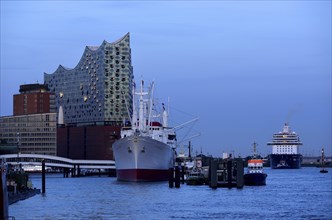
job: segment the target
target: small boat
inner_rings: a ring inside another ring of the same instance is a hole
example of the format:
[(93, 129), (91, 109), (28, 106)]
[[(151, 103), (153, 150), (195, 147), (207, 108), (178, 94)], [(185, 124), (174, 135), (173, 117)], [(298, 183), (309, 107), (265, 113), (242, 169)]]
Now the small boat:
[(202, 163), (201, 158), (197, 158), (197, 156), (194, 161), (194, 165), (193, 167), (188, 174), (187, 178), (186, 179), (186, 184), (189, 185), (203, 185), (208, 183), (208, 172), (202, 167)]
[(322, 149), (321, 164), (321, 168), (320, 173), (328, 173), (328, 170), (325, 169), (325, 165), (324, 150), (324, 146)]
[(266, 185), (266, 180), (267, 174), (263, 172), (263, 160), (257, 156), (256, 151), (256, 147), (257, 145), (254, 141), (253, 147), (254, 145), (254, 154), (252, 158), (248, 160), (248, 167), (247, 172), (244, 176), (244, 184), (246, 185), (253, 186)]
[(204, 175), (201, 171), (202, 170), (194, 170), (190, 172), (186, 180), (186, 184), (189, 185), (204, 185), (206, 183), (206, 179)]

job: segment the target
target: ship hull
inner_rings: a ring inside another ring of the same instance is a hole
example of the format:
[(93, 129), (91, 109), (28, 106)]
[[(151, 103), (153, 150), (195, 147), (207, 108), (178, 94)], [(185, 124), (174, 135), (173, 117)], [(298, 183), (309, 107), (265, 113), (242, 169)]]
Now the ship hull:
[(244, 184), (249, 186), (253, 186), (266, 185), (266, 180), (267, 174), (263, 173), (248, 173), (244, 175)]
[(270, 160), (271, 168), (274, 169), (297, 169), (301, 168), (302, 159), (302, 155), (298, 154), (271, 154), (270, 156)]
[(168, 180), (169, 172), (169, 168), (173, 167), (174, 163), (174, 152), (172, 148), (168, 145), (162, 142), (153, 139), (149, 137), (139, 136), (134, 135), (120, 139), (113, 144), (113, 151), (115, 159), (116, 171), (118, 181), (144, 182), (149, 181), (164, 181)]

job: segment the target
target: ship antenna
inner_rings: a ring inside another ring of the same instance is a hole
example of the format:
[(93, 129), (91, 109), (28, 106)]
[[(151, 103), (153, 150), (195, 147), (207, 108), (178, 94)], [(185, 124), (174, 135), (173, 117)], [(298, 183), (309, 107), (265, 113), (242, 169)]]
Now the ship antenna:
[(143, 110), (144, 106), (143, 101), (143, 90), (144, 82), (145, 81), (141, 80), (141, 84), (140, 87), (141, 85), (139, 96), (140, 94), (139, 105), (139, 130), (142, 131), (143, 131), (144, 127), (144, 115)]
[(135, 101), (136, 97), (136, 93), (135, 95), (136, 89), (136, 85), (134, 81), (133, 80), (132, 95), (132, 112), (133, 110), (132, 114), (131, 123), (133, 129), (136, 130), (137, 128), (137, 110)]
[(257, 155), (256, 150), (258, 144), (255, 142), (253, 144), (253, 149), (254, 157), (255, 159)]
[(152, 108), (153, 100), (153, 94), (154, 86), (154, 82), (152, 82), (151, 85), (149, 95), (149, 103), (148, 110), (149, 108), (148, 123), (148, 129), (150, 132), (151, 123), (150, 125), (151, 121)]

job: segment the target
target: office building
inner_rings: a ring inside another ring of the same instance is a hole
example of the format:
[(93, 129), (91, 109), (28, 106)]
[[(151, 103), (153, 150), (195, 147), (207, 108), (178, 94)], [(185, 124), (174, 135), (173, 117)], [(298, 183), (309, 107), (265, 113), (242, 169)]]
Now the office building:
[(11, 149), (2, 151), (7, 153), (14, 152), (28, 154), (33, 154), (56, 155), (57, 150), (56, 149), (57, 145), (56, 140), (56, 124), (57, 115), (55, 105), (55, 95), (49, 91), (49, 89), (44, 84), (25, 84), (20, 86), (19, 94), (13, 95), (13, 116), (8, 116), (0, 117), (0, 138), (2, 143)]
[(5, 143), (12, 146), (15, 145), (17, 146), (17, 152), (25, 154), (37, 154), (52, 155), (56, 155), (56, 113), (44, 113), (40, 114), (35, 114), (12, 116), (8, 116), (0, 117), (0, 139)]

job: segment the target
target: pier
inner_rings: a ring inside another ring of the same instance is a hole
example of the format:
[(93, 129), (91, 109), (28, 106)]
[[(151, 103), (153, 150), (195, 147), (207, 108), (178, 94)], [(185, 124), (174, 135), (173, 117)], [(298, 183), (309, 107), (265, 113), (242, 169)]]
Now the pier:
[(238, 188), (242, 188), (244, 184), (244, 178), (243, 180), (244, 170), (244, 163), (242, 159), (243, 158), (237, 158), (235, 159), (211, 159), (210, 161), (209, 172), (209, 187), (215, 189), (219, 187), (224, 187), (231, 188), (235, 187)]
[[(110, 176), (115, 176), (115, 161), (109, 160), (74, 160), (56, 156), (32, 154), (7, 154), (3, 155), (0, 155), (1, 167), (1, 179), (2, 187), (0, 200), (2, 200), (0, 204), (1, 208), (0, 219), (8, 219), (8, 205), (12, 204), (20, 200), (26, 199), (40, 193), (46, 194), (46, 167), (51, 168), (55, 168), (63, 171), (63, 177), (79, 177), (84, 176), (88, 173), (82, 171), (90, 170), (94, 170), (94, 174), (99, 175), (107, 173)], [(42, 168), (39, 170), (34, 171), (39, 172), (42, 174), (42, 190), (38, 189), (32, 188), (28, 173), (24, 171), (23, 166), (28, 166)], [(93, 175), (90, 171), (87, 175)], [(102, 173), (101, 170), (105, 170)]]
[(115, 161), (111, 160), (75, 160), (67, 158), (55, 156), (34, 154), (6, 154), (4, 155), (0, 155), (0, 160), (4, 162), (9, 165), (16, 166), (23, 166), (25, 165), (38, 166), (42, 167), (43, 161), (46, 167), (61, 168), (63, 171), (64, 177), (79, 177), (85, 175), (82, 172), (83, 169), (88, 169), (99, 170), (99, 174), (101, 170), (107, 170), (110, 176), (115, 176)]
[(169, 169), (169, 187), (172, 188), (175, 186), (175, 188), (180, 188), (181, 182), (183, 185), (186, 181), (188, 185), (209, 185), (210, 188), (215, 189), (220, 187), (233, 188), (243, 188), (244, 184), (244, 162), (242, 158), (229, 158), (225, 159), (215, 158), (210, 158), (209, 161), (208, 171), (208, 175), (206, 176), (203, 175), (203, 169), (204, 168), (200, 167), (202, 173), (200, 176), (196, 176), (197, 179), (191, 177), (190, 183), (188, 182), (188, 178), (193, 170), (187, 170), (183, 164), (179, 165), (177, 162), (174, 167)]

